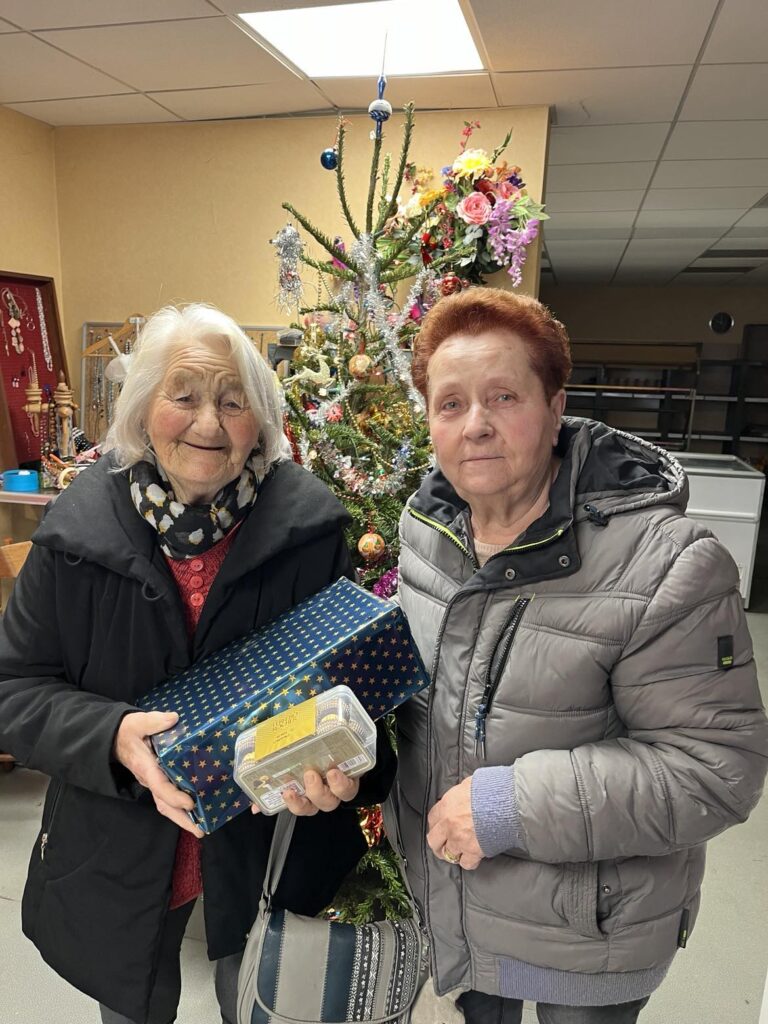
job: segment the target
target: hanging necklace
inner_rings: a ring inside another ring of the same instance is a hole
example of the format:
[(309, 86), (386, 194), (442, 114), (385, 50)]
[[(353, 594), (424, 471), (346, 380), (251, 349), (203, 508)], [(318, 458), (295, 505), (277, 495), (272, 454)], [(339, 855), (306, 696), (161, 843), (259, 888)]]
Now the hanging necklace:
[(11, 343), (16, 352), (20, 354), (24, 351), (24, 346), (23, 337), (20, 330), (21, 326), (22, 313), (15, 298), (10, 289), (6, 288), (2, 290), (2, 299), (6, 306), (8, 311), (8, 325), (11, 329)]
[(36, 301), (41, 335), (43, 355), (46, 367), (49, 372), (53, 372), (53, 364), (46, 323), (41, 290), (36, 287)]

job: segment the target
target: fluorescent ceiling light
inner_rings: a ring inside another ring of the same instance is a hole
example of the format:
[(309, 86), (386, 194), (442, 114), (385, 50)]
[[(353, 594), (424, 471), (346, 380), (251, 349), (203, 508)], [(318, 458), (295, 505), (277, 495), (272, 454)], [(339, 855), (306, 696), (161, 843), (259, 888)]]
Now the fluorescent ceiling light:
[(242, 13), (238, 16), (310, 78), (379, 76), (384, 58), (385, 75), (418, 75), (480, 70), (482, 63), (457, 0), (377, 0), (373, 2), (269, 12)]

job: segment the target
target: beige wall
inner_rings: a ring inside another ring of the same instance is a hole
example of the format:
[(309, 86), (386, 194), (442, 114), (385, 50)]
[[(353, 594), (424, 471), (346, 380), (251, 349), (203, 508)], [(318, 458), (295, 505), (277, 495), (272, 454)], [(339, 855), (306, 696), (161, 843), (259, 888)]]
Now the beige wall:
[[(71, 366), (76, 366), (84, 320), (121, 320), (133, 312), (148, 313), (167, 302), (200, 300), (215, 303), (241, 323), (269, 325), (288, 322), (275, 306), (277, 260), (269, 240), (288, 219), (280, 204), (289, 200), (328, 235), (338, 232), (351, 241), (338, 206), (335, 174), (322, 169), (318, 156), (335, 138), (335, 117), (296, 117), (292, 118), (169, 125), (61, 128), (55, 134), (63, 280), (66, 303), (65, 333)], [(510, 126), (515, 130), (506, 158), (522, 166), (533, 197), (541, 197), (548, 132), (548, 109), (540, 107), (484, 111), (475, 144), (493, 150)], [(411, 157), (438, 172), (456, 153), (464, 120), (477, 115), (471, 111), (417, 113)], [(372, 120), (363, 115), (351, 117), (345, 152), (345, 170), (353, 212), (363, 219), (370, 164)], [(538, 250), (530, 254), (522, 288), (535, 294), (538, 284)], [(386, 130), (385, 151), (399, 152), (401, 117), (393, 117)], [(315, 293), (316, 277), (305, 275), (309, 298)]]
[(61, 311), (61, 274), (54, 147), (54, 128), (5, 108), (0, 107), (0, 223), (0, 271), (54, 277)]
[[(631, 287), (555, 287), (542, 282), (540, 297), (565, 324), (573, 340), (622, 341), (637, 340), (706, 342), (709, 355), (716, 345), (725, 357), (728, 349), (740, 344), (744, 324), (768, 322), (768, 287), (709, 287), (705, 286)], [(730, 312), (735, 321), (734, 327), (725, 335), (716, 335), (707, 327), (711, 316), (718, 311)]]

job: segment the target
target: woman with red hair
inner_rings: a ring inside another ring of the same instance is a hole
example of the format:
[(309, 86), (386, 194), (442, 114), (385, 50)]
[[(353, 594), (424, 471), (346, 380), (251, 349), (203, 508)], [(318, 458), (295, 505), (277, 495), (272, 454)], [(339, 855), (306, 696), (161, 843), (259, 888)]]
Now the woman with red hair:
[(706, 840), (747, 817), (760, 795), (768, 751), (768, 724), (762, 709), (735, 564), (711, 534), (685, 516), (688, 481), (676, 460), (657, 446), (597, 422), (563, 416), (570, 365), (567, 331), (539, 301), (481, 287), (443, 300), (427, 316), (413, 359), (413, 380), (425, 398), (437, 465), (407, 504), (401, 520), (400, 600), (432, 677), (431, 688), (400, 707), (398, 800), (407, 870), (431, 933), (433, 978), (439, 995), (456, 989), (468, 1024), (518, 1024), (524, 1000), (534, 1001), (541, 1024), (632, 1024), (687, 939), (698, 910)]

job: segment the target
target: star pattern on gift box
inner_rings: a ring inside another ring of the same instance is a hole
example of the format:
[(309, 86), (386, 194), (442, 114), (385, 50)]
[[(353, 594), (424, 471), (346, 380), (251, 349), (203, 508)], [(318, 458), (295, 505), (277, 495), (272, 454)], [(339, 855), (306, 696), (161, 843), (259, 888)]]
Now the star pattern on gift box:
[(176, 711), (180, 715), (176, 727), (152, 738), (160, 764), (170, 779), (196, 799), (195, 819), (207, 831), (213, 831), (249, 806), (240, 789), (231, 783), (236, 739), (243, 730), (340, 683), (350, 685), (371, 717), (377, 719), (428, 685), (428, 678), (401, 612), (397, 606), (342, 578), (260, 629), (232, 643), (152, 690), (138, 704), (143, 711)]

